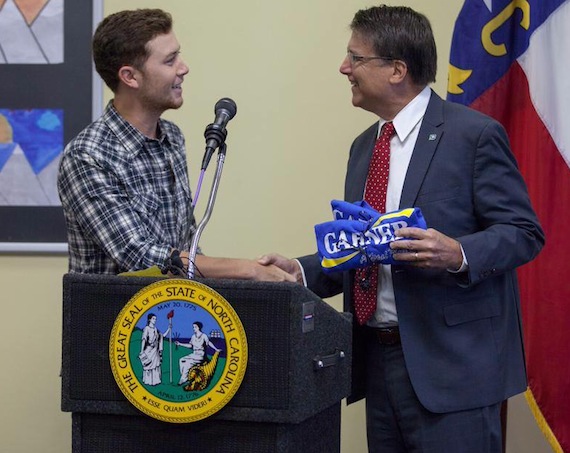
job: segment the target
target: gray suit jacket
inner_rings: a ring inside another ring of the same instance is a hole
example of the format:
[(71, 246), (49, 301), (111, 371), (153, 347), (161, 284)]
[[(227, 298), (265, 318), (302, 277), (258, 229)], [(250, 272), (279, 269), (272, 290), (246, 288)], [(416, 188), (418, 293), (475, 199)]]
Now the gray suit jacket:
[[(403, 352), (413, 387), (423, 405), (432, 412), (456, 411), (495, 404), (527, 389), (516, 268), (533, 259), (544, 245), (544, 235), (530, 203), (525, 184), (518, 170), (504, 130), (497, 121), (464, 106), (444, 101), (432, 92), (408, 169), (401, 197), (400, 208), (420, 207), (429, 226), (461, 242), (469, 265), (468, 272), (457, 275), (446, 271), (423, 270), (403, 265), (391, 266)], [(345, 199), (350, 202), (362, 199), (368, 167), (377, 133), (377, 122), (355, 139), (350, 151), (345, 186)], [(341, 275), (325, 275), (320, 268), (317, 254), (299, 258), (306, 274), (309, 288), (323, 298), (345, 291), (345, 311), (352, 311), (351, 302), (352, 272)], [(364, 397), (365, 347), (359, 326), (354, 326), (353, 393), (349, 401)]]

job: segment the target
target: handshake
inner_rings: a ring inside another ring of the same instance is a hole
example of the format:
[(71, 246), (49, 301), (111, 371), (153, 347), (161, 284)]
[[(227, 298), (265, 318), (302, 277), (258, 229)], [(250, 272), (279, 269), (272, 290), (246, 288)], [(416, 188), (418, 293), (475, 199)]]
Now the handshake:
[[(376, 263), (389, 264), (395, 264), (394, 252), (390, 246), (391, 242), (404, 239), (396, 233), (402, 228), (411, 227), (427, 230), (427, 225), (419, 208), (411, 208), (384, 214), (379, 213), (364, 201), (360, 201), (353, 203), (337, 200), (332, 200), (331, 204), (334, 220), (316, 225), (315, 230), (318, 252), (322, 270), (327, 273), (336, 272), (369, 266)], [(258, 262), (263, 265), (274, 265), (295, 278), (298, 283), (303, 283), (303, 272), (298, 261), (286, 258), (277, 254), (270, 254), (259, 257)]]
[[(343, 201), (334, 200), (331, 202), (334, 220), (316, 225), (315, 231), (321, 268), (326, 274), (365, 267), (375, 264), (405, 264), (419, 268), (444, 269), (455, 271), (462, 267), (463, 256), (459, 242), (433, 229), (428, 229), (426, 222), (419, 208), (410, 208), (383, 214), (374, 210), (364, 201), (350, 203)], [(303, 285), (304, 279), (303, 270), (298, 260), (290, 259), (278, 254), (272, 253), (259, 257), (257, 262), (264, 266), (275, 266), (287, 274), (286, 281), (295, 281)]]
[[(315, 226), (318, 250), (310, 272), (320, 268), (324, 273), (336, 273), (361, 267), (365, 267), (375, 263), (390, 264), (402, 264), (425, 269), (445, 269), (456, 273), (465, 267), (461, 246), (458, 241), (431, 228), (426, 229), (426, 223), (419, 208), (411, 208), (384, 214), (377, 213), (363, 201), (354, 203), (333, 200), (332, 204), (334, 220)], [(304, 270), (298, 260), (290, 259), (275, 253), (270, 253), (255, 259), (217, 258), (199, 254), (195, 257), (196, 276), (217, 279), (244, 279), (258, 281), (305, 283)], [(188, 264), (188, 252), (184, 251), (178, 255), (184, 267)]]

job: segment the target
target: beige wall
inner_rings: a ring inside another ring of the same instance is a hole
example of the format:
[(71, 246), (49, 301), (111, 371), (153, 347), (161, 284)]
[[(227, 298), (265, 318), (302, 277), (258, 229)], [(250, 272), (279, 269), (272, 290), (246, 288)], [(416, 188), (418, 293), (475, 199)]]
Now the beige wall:
[[(238, 114), (229, 127), (227, 160), (214, 212), (200, 244), (208, 254), (217, 256), (254, 257), (269, 250), (292, 256), (313, 251), (312, 226), (329, 218), (329, 201), (341, 197), (348, 147), (355, 136), (375, 120), (370, 114), (352, 108), (349, 82), (337, 72), (349, 37), (348, 24), (356, 10), (371, 5), (369, 1), (350, 0), (292, 0), (279, 2), (254, 0), (204, 2), (172, 0), (104, 0), (105, 15), (123, 8), (160, 7), (171, 12), (175, 19), (175, 30), (182, 47), (182, 55), (191, 68), (184, 84), (185, 104), (180, 110), (166, 115), (181, 126), (187, 137), (191, 184), (194, 191), (204, 147), (203, 130), (214, 119), (213, 106), (220, 97), (231, 97), (237, 102)], [(2, 371), (0, 379), (0, 451), (13, 453), (26, 452), (60, 453), (71, 450), (71, 414), (60, 412), (61, 310), (61, 278), (68, 264), (65, 256), (0, 255), (4, 327), (0, 344)], [(433, 24), (439, 51), (439, 71), (435, 91), (445, 97), (447, 65), (453, 23), (460, 9), (461, 0), (435, 1), (410, 0), (401, 2), (427, 14)], [(510, 406), (509, 451), (513, 453), (538, 453), (550, 451), (530, 416), (523, 398), (517, 397)], [(342, 452), (364, 452), (363, 406), (358, 404), (343, 410)], [(204, 186), (197, 212), (200, 219), (210, 186), (209, 179)], [(332, 302), (338, 309), (339, 299)], [(208, 173), (213, 174), (213, 162)]]

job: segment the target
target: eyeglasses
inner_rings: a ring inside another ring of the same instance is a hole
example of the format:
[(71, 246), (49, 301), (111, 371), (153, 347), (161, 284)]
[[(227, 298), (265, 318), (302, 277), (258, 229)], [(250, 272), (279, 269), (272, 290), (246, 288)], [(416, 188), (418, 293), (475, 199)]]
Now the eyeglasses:
[(382, 56), (368, 56), (356, 55), (350, 51), (347, 51), (347, 56), (352, 66), (356, 63), (365, 62), (378, 59), (389, 61), (392, 61), (396, 59), (392, 57)]

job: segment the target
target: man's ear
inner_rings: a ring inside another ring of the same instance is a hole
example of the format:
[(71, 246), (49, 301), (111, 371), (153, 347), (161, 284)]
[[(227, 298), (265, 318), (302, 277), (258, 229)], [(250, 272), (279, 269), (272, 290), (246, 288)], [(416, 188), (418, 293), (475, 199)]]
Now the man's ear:
[(407, 74), (408, 70), (407, 65), (404, 61), (400, 60), (394, 60), (393, 63), (394, 64), (393, 69), (393, 73), (391, 77), (391, 81), (394, 83), (398, 83), (402, 82), (405, 78)]
[(122, 83), (131, 88), (138, 88), (138, 79), (139, 73), (134, 67), (130, 66), (122, 66), (118, 72), (119, 79)]

